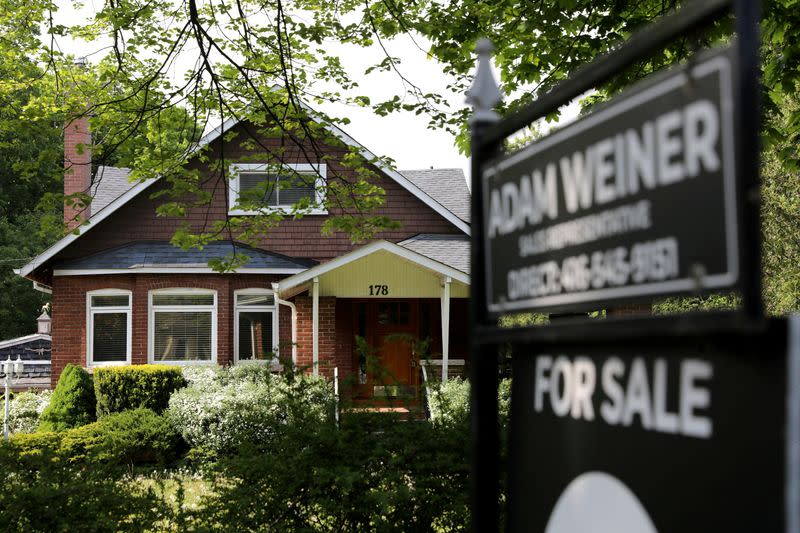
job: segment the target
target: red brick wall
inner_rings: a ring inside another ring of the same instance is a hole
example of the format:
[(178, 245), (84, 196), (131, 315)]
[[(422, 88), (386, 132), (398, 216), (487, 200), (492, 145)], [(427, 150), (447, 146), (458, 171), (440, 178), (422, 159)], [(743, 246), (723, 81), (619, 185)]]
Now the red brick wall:
[[(182, 222), (187, 221), (195, 232), (205, 230), (213, 221), (226, 218), (226, 182), (218, 175), (205, 168), (196, 167), (206, 178), (204, 188), (214, 194), (210, 206), (189, 210), (186, 218), (155, 217), (155, 208), (167, 199), (150, 200), (150, 195), (164, 187), (162, 184), (156, 184), (120, 209), (111, 217), (94, 228), (73, 245), (58, 256), (64, 259), (78, 257), (133, 241), (144, 240), (169, 240)], [(320, 231), (327, 215), (308, 215), (298, 220), (284, 220), (277, 227), (271, 228), (258, 244), (261, 248), (295, 257), (307, 257), (325, 261), (355, 248), (348, 235), (340, 234), (324, 237)], [(457, 228), (394, 181), (376, 170), (379, 177), (375, 183), (386, 190), (385, 203), (375, 214), (385, 215), (403, 224), (400, 229), (381, 233), (377, 237), (396, 242), (420, 233), (461, 233)], [(342, 152), (328, 147), (328, 154), (334, 156), (326, 160), (328, 180), (351, 180), (354, 171), (340, 165), (335, 157)], [(285, 147), (284, 161), (288, 163), (307, 163), (306, 154), (296, 148)], [(226, 149), (226, 160), (231, 161), (247, 152), (230, 143)], [(263, 139), (263, 143), (274, 147), (278, 141)], [(342, 211), (332, 209), (331, 215)]]
[[(150, 290), (164, 288), (204, 288), (217, 290), (217, 363), (230, 364), (233, 358), (233, 295), (235, 290), (247, 288), (271, 288), (271, 282), (276, 281), (276, 276), (199, 274), (195, 275), (165, 274), (141, 274), (137, 275), (62, 276), (54, 277), (52, 305), (52, 367), (51, 382), (54, 387), (66, 363), (86, 365), (86, 292), (101, 289), (123, 289), (132, 291), (132, 364), (146, 364), (148, 359), (148, 294)], [(291, 340), (291, 327), (289, 313), (282, 307), (280, 317), (280, 340)]]
[[(91, 136), (89, 132), (89, 116), (82, 116), (66, 124), (64, 128), (64, 194), (68, 195), (80, 192), (89, 193), (91, 174)], [(88, 209), (71, 207), (64, 205), (64, 221), (70, 231), (87, 218)]]
[[(344, 354), (337, 351), (336, 310), (336, 297), (319, 297), (319, 366), (320, 374), (330, 378), (333, 374), (333, 369), (338, 366), (341, 374), (345, 365), (349, 365), (349, 354)], [(298, 356), (297, 365), (309, 372), (313, 372), (313, 357), (312, 300), (311, 296), (298, 296), (294, 299), (298, 313), (298, 337), (297, 348)]]

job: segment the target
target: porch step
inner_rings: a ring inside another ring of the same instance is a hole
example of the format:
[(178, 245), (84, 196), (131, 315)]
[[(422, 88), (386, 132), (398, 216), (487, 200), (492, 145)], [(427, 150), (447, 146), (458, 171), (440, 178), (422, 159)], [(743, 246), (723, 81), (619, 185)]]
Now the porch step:
[(386, 414), (397, 414), (401, 420), (413, 420), (417, 421), (428, 420), (425, 411), (419, 406), (402, 407), (394, 406), (377, 406), (373, 405), (369, 406), (365, 405), (360, 406), (356, 406), (345, 409), (343, 413), (363, 413)]

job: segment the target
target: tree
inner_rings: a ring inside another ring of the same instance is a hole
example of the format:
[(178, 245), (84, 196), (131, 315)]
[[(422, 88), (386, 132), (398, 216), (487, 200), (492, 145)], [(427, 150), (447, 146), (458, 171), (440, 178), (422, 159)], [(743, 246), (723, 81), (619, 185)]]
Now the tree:
[[(104, 132), (98, 148), (104, 157), (135, 166), (137, 180), (161, 174), (173, 187), (165, 194), (161, 214), (179, 215), (208, 203), (208, 180), (223, 182), (228, 178), (225, 163), (234, 144), (247, 145), (261, 158), (280, 165), (285, 153), (260, 141), (263, 135), (306, 146), (309, 161), (323, 156), (325, 144), (346, 149), (319, 124), (347, 124), (347, 118), (310, 112), (304, 103), (339, 102), (368, 108), (382, 115), (404, 110), (427, 116), (428, 124), (455, 132), (461, 149), (467, 151), (466, 108), (449, 108), (443, 95), (423, 92), (386, 46), (389, 39), (409, 35), (418, 48), (443, 64), (445, 72), (454, 79), (447, 89), (461, 96), (469, 85), (474, 61), (472, 47), (479, 37), (489, 36), (497, 48), (495, 61), (508, 97), (501, 110), (508, 113), (553, 87), (568, 74), (655, 20), (687, 3), (675, 0), (562, 0), (547, 2), (512, 0), (471, 0), (399, 2), (395, 0), (338, 1), (324, 0), (218, 0), (202, 3), (192, 0), (109, 0), (96, 10), (88, 23), (69, 27), (59, 23), (56, 7), (43, 0), (3, 0), (9, 13), (0, 24), (16, 24), (11, 38), (49, 74), (49, 85), (29, 111), (70, 114), (93, 113), (93, 129)], [(792, 37), (800, 26), (800, 14), (793, 0), (765, 0), (763, 12), (764, 147), (775, 155), (775, 167), (793, 173), (800, 130), (800, 111), (788, 101), (800, 81), (800, 44)], [(344, 159), (357, 176), (328, 175), (326, 204), (340, 215), (330, 219), (324, 230), (348, 232), (354, 240), (366, 239), (394, 223), (373, 213), (383, 200), (383, 191), (370, 174), (370, 163), (352, 151)], [(653, 71), (688, 57), (698, 48), (727, 42), (732, 34), (732, 20), (728, 17), (702, 33), (681, 38), (654, 57), (638, 63), (584, 99), (585, 110)], [(188, 231), (179, 232), (174, 241), (188, 247), (233, 234), (244, 240), (253, 239), (286, 217), (302, 217), (312, 206), (302, 201), (286, 212), (245, 218), (232, 217), (213, 223), (198, 235)], [(190, 150), (200, 133), (229, 118), (246, 119), (248, 126), (238, 139), (225, 137), (213, 177), (188, 171), (187, 160), (208, 155)], [(381, 71), (392, 72), (403, 80), (406, 92), (378, 102), (359, 92), (359, 77)], [(71, 58), (58, 52), (57, 42), (65, 37), (80, 38), (101, 49), (88, 70), (76, 69)], [(376, 45), (384, 55), (363, 74), (350, 72), (341, 58), (347, 47), (362, 48)], [(33, 39), (17, 27), (43, 27), (50, 40)], [(259, 198), (249, 198), (249, 207), (259, 209)], [(136, 136), (148, 142), (129, 142)], [(219, 268), (235, 266), (235, 259)]]

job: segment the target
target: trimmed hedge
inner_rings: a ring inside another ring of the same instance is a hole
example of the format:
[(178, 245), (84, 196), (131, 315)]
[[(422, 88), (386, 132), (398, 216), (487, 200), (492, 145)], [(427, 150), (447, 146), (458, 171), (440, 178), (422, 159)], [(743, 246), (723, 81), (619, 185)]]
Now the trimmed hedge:
[(98, 418), (114, 413), (140, 408), (148, 408), (160, 414), (167, 408), (171, 394), (176, 390), (184, 387), (186, 383), (180, 367), (164, 365), (134, 365), (130, 366), (106, 367), (94, 369), (94, 388), (97, 401), (96, 409)]
[(44, 432), (51, 431), (61, 431), (91, 423), (95, 420), (96, 400), (91, 376), (84, 368), (68, 363), (62, 372), (49, 404), (42, 413), (39, 424), (38, 431)]
[(179, 452), (183, 446), (182, 441), (166, 418), (148, 409), (143, 408), (109, 415), (94, 423), (61, 432), (49, 432), (15, 435), (9, 441), (9, 446), (21, 458), (47, 457), (67, 463), (121, 465), (167, 464), (176, 459)]

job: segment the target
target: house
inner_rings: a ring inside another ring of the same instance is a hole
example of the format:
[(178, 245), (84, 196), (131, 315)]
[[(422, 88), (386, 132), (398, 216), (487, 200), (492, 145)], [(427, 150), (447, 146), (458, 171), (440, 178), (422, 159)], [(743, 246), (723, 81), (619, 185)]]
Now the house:
[(50, 331), (51, 319), (45, 310), (37, 319), (37, 333), (0, 341), (0, 362), (10, 359), (13, 361), (20, 360), (24, 362), (24, 370), (20, 377), (15, 375), (11, 385), (13, 390), (45, 389), (50, 387), (51, 363), (51, 338)]
[[(224, 365), (271, 359), (274, 352), (315, 374), (349, 376), (360, 398), (386, 394), (388, 382), (414, 389), (420, 385), (419, 358), (431, 358), (434, 371), (445, 377), (463, 371), (467, 356), (465, 333), (469, 284), (469, 193), (461, 169), (436, 169), (399, 172), (379, 162), (370, 165), (385, 193), (385, 202), (376, 212), (398, 221), (401, 227), (381, 232), (369, 243), (353, 244), (345, 234), (321, 235), (321, 226), (338, 208), (319, 203), (320, 189), (280, 181), (306, 172), (323, 181), (335, 175), (348, 180), (354, 171), (341, 158), (354, 150), (371, 162), (377, 158), (336, 126), (324, 126), (331, 139), (311, 162), (306, 149), (290, 142), (281, 145), (282, 162), (277, 172), (242, 142), (233, 151), (241, 156), (230, 164), (230, 191), (209, 181), (210, 206), (190, 209), (184, 217), (156, 217), (153, 194), (167, 186), (161, 178), (130, 184), (127, 169), (100, 166), (91, 176), (90, 136), (86, 119), (78, 118), (65, 127), (65, 194), (89, 190), (95, 199), (85, 211), (86, 221), (16, 272), (33, 282), (35, 288), (52, 293), (52, 385), (67, 363), (95, 366), (158, 363), (181, 364), (217, 363)], [(269, 205), (283, 205), (307, 196), (314, 208), (301, 219), (287, 218), (264, 234), (255, 246), (244, 245), (232, 237), (197, 250), (184, 251), (168, 242), (184, 221), (196, 230), (227, 216), (249, 216), (238, 204), (238, 196), (259, 185), (280, 183)], [(211, 176), (215, 158), (229, 135), (248, 127), (248, 123), (230, 120), (205, 136), (197, 145), (211, 156), (190, 162), (201, 176)], [(207, 266), (209, 260), (226, 256), (233, 250), (243, 251), (250, 260), (233, 273), (217, 273)], [(65, 222), (82, 213), (65, 206)], [(263, 138), (259, 145), (275, 144), (274, 139)]]

